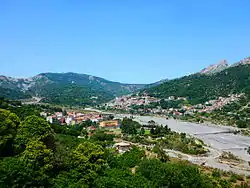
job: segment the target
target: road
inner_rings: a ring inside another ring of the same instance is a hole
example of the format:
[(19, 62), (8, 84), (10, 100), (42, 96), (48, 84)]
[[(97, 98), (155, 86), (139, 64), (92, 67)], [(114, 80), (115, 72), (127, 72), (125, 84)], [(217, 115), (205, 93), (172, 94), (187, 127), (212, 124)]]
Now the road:
[(21, 100), (22, 104), (38, 104), (40, 102), (42, 98), (36, 97), (32, 97), (31, 99), (27, 99)]
[[(193, 163), (200, 164), (206, 160), (206, 165), (211, 167), (218, 168), (228, 171), (233, 171), (237, 173), (243, 173), (248, 175), (250, 174), (250, 170), (249, 166), (247, 162), (250, 161), (250, 155), (247, 153), (246, 148), (250, 147), (250, 137), (239, 135), (235, 135), (229, 132), (234, 130), (236, 128), (225, 126), (221, 126), (210, 124), (200, 124), (185, 122), (178, 120), (171, 119), (167, 120), (163, 117), (143, 116), (133, 116), (135, 120), (145, 125), (148, 121), (153, 120), (158, 124), (165, 126), (166, 125), (173, 130), (179, 132), (184, 132), (200, 139), (204, 141), (210, 151), (209, 157), (198, 157), (182, 154), (182, 155), (186, 159)], [(218, 157), (223, 151), (231, 152), (236, 156), (246, 162), (240, 167), (233, 166), (226, 164), (219, 163), (217, 159)], [(116, 117), (126, 117), (124, 116), (130, 117), (130, 115), (118, 114), (117, 113)], [(172, 151), (172, 153), (176, 153), (176, 151)]]

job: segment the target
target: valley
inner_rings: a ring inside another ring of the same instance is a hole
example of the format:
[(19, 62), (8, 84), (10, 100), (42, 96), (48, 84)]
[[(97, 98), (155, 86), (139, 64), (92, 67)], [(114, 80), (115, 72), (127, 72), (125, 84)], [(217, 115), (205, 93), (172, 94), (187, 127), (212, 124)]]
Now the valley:
[(0, 188), (250, 188), (250, 55), (249, 50), (250, 34), (250, 0), (194, 1), (114, 1), (91, 0), (77, 1), (13, 1), (1, 1), (0, 12), (0, 63)]
[[(3, 147), (3, 160), (0, 165), (9, 165), (6, 156), (14, 160), (21, 160), (30, 147), (29, 137), (34, 137), (20, 134), (18, 130), (27, 131), (31, 127), (40, 122), (46, 128), (50, 135), (47, 139), (53, 138), (51, 141), (56, 149), (51, 148), (51, 156), (54, 156), (52, 169), (57, 170), (59, 165), (63, 169), (48, 176), (58, 182), (61, 175), (71, 168), (76, 169), (68, 172), (73, 174), (77, 168), (79, 177), (83, 177), (80, 173), (85, 167), (79, 169), (73, 164), (80, 161), (75, 155), (83, 146), (84, 151), (96, 147), (92, 152), (104, 152), (102, 161), (110, 167), (104, 169), (107, 173), (109, 168), (115, 169), (125, 165), (128, 172), (134, 174), (145, 160), (149, 160), (151, 165), (155, 159), (162, 164), (173, 165), (185, 164), (183, 168), (195, 168), (201, 170), (201, 174), (222, 185), (222, 181), (232, 185), (240, 183), (244, 185), (250, 183), (247, 179), (250, 175), (250, 115), (249, 74), (250, 68), (249, 57), (230, 67), (225, 61), (207, 68), (198, 73), (171, 80), (165, 80), (150, 84), (125, 84), (109, 81), (101, 78), (83, 74), (69, 73), (43, 73), (28, 79), (18, 79), (2, 76), (0, 78), (0, 89), (4, 92), (0, 93), (0, 104), (3, 114), (13, 113), (10, 117), (17, 115), (21, 124), (26, 124), (26, 128), (20, 126), (12, 131), (14, 140), (10, 139)], [(40, 139), (46, 149), (52, 147), (41, 137)], [(26, 140), (26, 147), (16, 145), (21, 142), (20, 138)], [(75, 161), (70, 168), (66, 165), (69, 158)], [(95, 181), (89, 180), (92, 185), (97, 185)], [(20, 151), (16, 151), (16, 147), (22, 147)], [(126, 173), (121, 167), (121, 174)], [(130, 154), (134, 157), (130, 162)], [(55, 183), (47, 182), (48, 186)], [(71, 144), (73, 149), (68, 149)], [(37, 131), (33, 127), (31, 131)], [(35, 147), (42, 143), (36, 143)], [(13, 168), (10, 166), (5, 169)], [(99, 174), (100, 178), (104, 176)], [(11, 155), (17, 156), (12, 158)]]
[[(250, 161), (250, 156), (247, 152), (248, 147), (250, 147), (250, 137), (243, 136), (234, 134), (229, 132), (233, 132), (235, 128), (224, 126), (220, 126), (212, 124), (201, 124), (179, 121), (181, 120), (167, 119), (163, 117), (145, 116), (140, 116), (129, 114), (115, 114), (115, 117), (120, 118), (133, 116), (134, 120), (139, 122), (142, 124), (147, 124), (151, 120), (155, 121), (159, 125), (166, 125), (173, 130), (182, 133), (180, 132), (186, 133), (193, 136), (198, 138), (204, 141), (210, 151), (209, 157), (198, 157), (187, 155), (181, 154), (183, 157), (183, 159), (189, 160), (189, 161), (199, 165), (205, 162), (205, 165), (215, 168), (220, 168), (218, 169), (229, 171), (233, 171), (239, 173), (250, 174), (250, 168), (247, 162)], [(239, 167), (228, 164), (219, 163), (217, 159), (224, 152), (230, 152), (244, 161), (243, 166)], [(171, 152), (176, 153), (175, 150)]]

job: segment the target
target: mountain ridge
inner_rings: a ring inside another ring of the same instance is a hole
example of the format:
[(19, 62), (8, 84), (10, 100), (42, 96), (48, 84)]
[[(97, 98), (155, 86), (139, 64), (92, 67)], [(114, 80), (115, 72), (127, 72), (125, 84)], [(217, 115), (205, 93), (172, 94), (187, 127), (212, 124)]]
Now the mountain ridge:
[(202, 74), (212, 74), (222, 71), (227, 68), (229, 67), (228, 62), (225, 60), (223, 60), (221, 61), (216, 64), (209, 65), (207, 68), (202, 69), (199, 73)]
[(241, 93), (245, 93), (250, 96), (250, 87), (249, 83), (250, 79), (250, 63), (249, 58), (245, 58), (244, 61), (240, 61), (232, 65), (225, 69), (215, 73), (211, 74), (202, 74), (198, 73), (190, 75), (175, 79), (169, 81), (154, 87), (143, 89), (141, 93), (145, 92), (150, 96), (158, 98), (167, 98), (171, 96), (183, 97), (187, 97), (192, 104), (196, 104), (203, 103), (209, 100), (212, 100), (220, 96), (225, 97), (230, 94)]
[(119, 96), (134, 92), (145, 87), (145, 84), (122, 84), (124, 83), (110, 81), (103, 78), (85, 74), (71, 73), (73, 72), (63, 73), (51, 73), (49, 72), (45, 73), (41, 73), (35, 76), (27, 78), (16, 78), (0, 75), (0, 91), (8, 90), (8, 92), (1, 92), (0, 95), (2, 97), (8, 98), (8, 93), (15, 93), (21, 97), (10, 95), (9, 99), (17, 99), (28, 98), (32, 96), (38, 96), (44, 98), (42, 102), (60, 103), (61, 104), (71, 103), (74, 105), (81, 104), (97, 104), (104, 101), (109, 100), (117, 96)]
[[(103, 78), (86, 74), (82, 74), (70, 72), (62, 73), (50, 73), (52, 72), (41, 73), (35, 76), (27, 78), (16, 78), (0, 75), (0, 97), (3, 97), (11, 99), (18, 99), (29, 98), (33, 96), (43, 98), (42, 102), (47, 102), (60, 104), (81, 105), (89, 105), (102, 103), (120, 96), (140, 91), (148, 90), (151, 94), (156, 96), (158, 91), (160, 97), (168, 96), (172, 91), (172, 95), (178, 95), (182, 96), (189, 92), (180, 93), (178, 90), (193, 89), (192, 83), (198, 83), (202, 86), (202, 81), (209, 83), (212, 78), (216, 80), (219, 84), (221, 81), (214, 77), (218, 76), (226, 80), (231, 84), (235, 85), (239, 84), (237, 79), (233, 84), (231, 80), (227, 80), (227, 76), (228, 72), (232, 72), (232, 69), (239, 69), (240, 66), (245, 66), (247, 70), (250, 63), (250, 57), (240, 60), (240, 61), (229, 66), (226, 60), (224, 60), (214, 65), (212, 65), (195, 74), (185, 76), (171, 80), (166, 79), (150, 84), (129, 84), (111, 81)], [(169, 86), (173, 83), (178, 83), (182, 85), (180, 89), (178, 85)], [(244, 68), (242, 71), (246, 73), (243, 79), (247, 79), (247, 73)], [(238, 72), (237, 75), (233, 75), (240, 79)], [(222, 90), (218, 85), (217, 91)], [(202, 88), (197, 88), (197, 90), (202, 91)], [(212, 92), (206, 90), (207, 94)], [(223, 83), (227, 88), (226, 83)], [(211, 87), (215, 84), (214, 82)], [(165, 90), (160, 89), (161, 87)]]
[(235, 67), (236, 66), (250, 64), (250, 57), (249, 57), (242, 59), (237, 62), (230, 65), (229, 64), (227, 61), (228, 60), (224, 60), (217, 62), (219, 63), (209, 65), (208, 67), (204, 68), (200, 71), (197, 73), (209, 75), (217, 73), (222, 71), (231, 67)]

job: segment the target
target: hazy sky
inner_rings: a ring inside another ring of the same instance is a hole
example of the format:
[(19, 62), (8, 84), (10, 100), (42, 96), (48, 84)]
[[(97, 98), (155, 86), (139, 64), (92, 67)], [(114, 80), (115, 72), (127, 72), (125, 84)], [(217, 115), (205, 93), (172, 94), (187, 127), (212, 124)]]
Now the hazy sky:
[(209, 65), (225, 59), (232, 63), (250, 55), (250, 0), (87, 0), (8, 0), (1, 0), (0, 5), (0, 73), (8, 76), (27, 77), (43, 72), (73, 72), (84, 73), (102, 77), (111, 80), (129, 83), (149, 83), (165, 78), (173, 78), (196, 72)]

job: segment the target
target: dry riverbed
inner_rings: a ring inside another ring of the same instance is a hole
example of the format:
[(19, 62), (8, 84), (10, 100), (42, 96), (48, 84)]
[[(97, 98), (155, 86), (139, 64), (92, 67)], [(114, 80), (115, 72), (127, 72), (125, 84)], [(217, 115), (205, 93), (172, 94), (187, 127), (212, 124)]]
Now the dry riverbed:
[[(231, 133), (234, 128), (226, 126), (221, 126), (210, 124), (200, 124), (188, 122), (184, 122), (179, 120), (169, 119), (168, 120), (162, 117), (144, 116), (133, 116), (135, 120), (145, 125), (148, 121), (153, 120), (160, 125), (166, 125), (174, 131), (187, 133), (202, 140), (206, 144), (209, 151), (209, 155), (200, 157), (184, 154), (177, 151), (167, 150), (165, 151), (171, 155), (175, 155), (196, 164), (200, 164), (205, 163), (205, 166), (209, 166), (215, 168), (227, 171), (232, 171), (236, 173), (241, 174), (250, 175), (250, 167), (248, 163), (250, 160), (250, 155), (248, 154), (246, 149), (250, 146), (250, 137), (240, 135), (236, 135)], [(219, 159), (223, 152), (230, 152), (242, 161), (238, 163), (234, 163), (226, 160)], [(130, 115), (122, 114), (117, 114), (116, 117), (120, 118), (125, 116), (130, 117)]]

